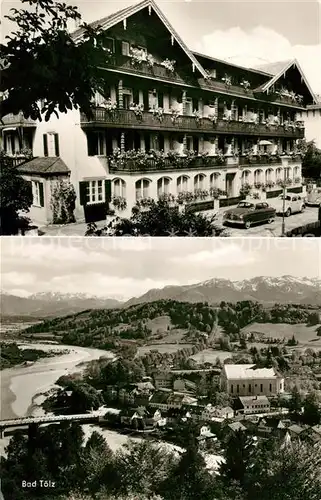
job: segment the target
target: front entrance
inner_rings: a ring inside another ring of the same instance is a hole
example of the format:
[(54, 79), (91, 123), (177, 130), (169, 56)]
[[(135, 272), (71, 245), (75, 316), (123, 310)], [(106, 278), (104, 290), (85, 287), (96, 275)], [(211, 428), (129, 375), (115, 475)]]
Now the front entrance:
[(235, 196), (234, 189), (235, 179), (236, 173), (227, 173), (226, 176), (226, 185), (225, 189), (228, 197), (233, 197)]

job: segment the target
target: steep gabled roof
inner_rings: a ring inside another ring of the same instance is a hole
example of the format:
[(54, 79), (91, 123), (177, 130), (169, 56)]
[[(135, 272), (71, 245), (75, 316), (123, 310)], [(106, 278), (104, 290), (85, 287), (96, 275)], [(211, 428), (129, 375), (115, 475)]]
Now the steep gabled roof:
[(274, 76), (284, 69), (283, 68), (289, 64), (293, 60), (282, 60), (284, 61), (280, 61), (271, 63), (267, 63), (259, 65), (254, 68), (256, 70), (261, 71), (272, 76)]
[[(117, 12), (90, 24), (91, 27), (96, 28), (100, 27), (101, 29), (106, 30), (110, 28), (129, 17), (135, 14), (146, 7), (150, 7), (157, 15), (166, 27), (176, 41), (202, 75), (205, 78), (207, 78), (207, 74), (205, 70), (177, 33), (153, 0), (143, 0), (143, 1), (118, 11)], [(73, 33), (73, 37), (75, 40), (80, 39), (84, 31), (82, 27)]]
[(301, 75), (302, 79), (306, 85), (313, 99), (314, 103), (317, 103), (317, 99), (298, 62), (295, 58), (294, 60), (289, 60), (281, 62), (272, 63), (268, 65), (264, 65), (269, 72), (274, 75), (270, 80), (256, 89), (254, 89), (258, 92), (265, 92), (279, 80), (292, 66), (296, 66)]

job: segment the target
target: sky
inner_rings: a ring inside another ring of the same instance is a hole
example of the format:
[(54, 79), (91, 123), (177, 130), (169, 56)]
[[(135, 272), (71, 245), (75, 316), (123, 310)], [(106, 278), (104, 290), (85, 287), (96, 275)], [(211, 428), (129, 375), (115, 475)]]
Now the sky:
[[(219, 58), (226, 59), (237, 64), (249, 66), (297, 58), (314, 91), (321, 94), (321, 0), (304, 0), (300, 1), (290, 0), (277, 1), (257, 0), (248, 1), (240, 0), (227, 0), (223, 1), (213, 0), (156, 0), (159, 7), (189, 48)], [(137, 2), (129, 0), (70, 0), (66, 3), (77, 5), (84, 20), (88, 22), (96, 20)], [(2, 0), (2, 17), (13, 7), (19, 8), (21, 1)], [(10, 24), (3, 19), (3, 36), (10, 31)]]
[(214, 278), (223, 278), (233, 280), (247, 279), (258, 276), (274, 276), (290, 275), (298, 277), (321, 277), (321, 243), (316, 239), (309, 238), (297, 239), (263, 239), (168, 238), (25, 238), (14, 238), (1, 239), (1, 287), (5, 292), (24, 297), (39, 292), (82, 293), (92, 296), (126, 299), (140, 295), (153, 288), (161, 288), (165, 286), (191, 284)]

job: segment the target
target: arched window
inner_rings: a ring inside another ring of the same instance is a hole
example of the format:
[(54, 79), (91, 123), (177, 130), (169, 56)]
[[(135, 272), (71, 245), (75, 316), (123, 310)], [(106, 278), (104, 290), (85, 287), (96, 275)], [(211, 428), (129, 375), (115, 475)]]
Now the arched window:
[(286, 167), (285, 170), (285, 178), (287, 179), (291, 179), (292, 169), (291, 167)]
[(263, 182), (263, 171), (259, 169), (257, 169), (256, 171), (255, 169), (254, 176), (254, 183), (259, 183)]
[(249, 184), (250, 172), (251, 171), (246, 170), (242, 172), (241, 183), (242, 185), (247, 184)]
[(277, 168), (276, 171), (276, 180), (281, 180), (282, 178), (282, 168)]
[(201, 189), (205, 189), (205, 177), (207, 177), (203, 174), (197, 174), (194, 178), (194, 190)]
[(272, 179), (273, 174), (273, 170), (269, 168), (269, 169), (266, 170), (265, 175), (265, 180), (266, 182), (270, 182), (274, 179)]
[(151, 181), (148, 179), (141, 179), (137, 181), (136, 181), (135, 185), (136, 193), (136, 200), (138, 200), (142, 198), (147, 198), (151, 195), (149, 194), (150, 190), (150, 185)]
[(158, 197), (159, 197), (164, 194), (169, 194), (170, 183), (171, 179), (167, 177), (163, 177), (157, 180), (157, 191)]
[(118, 178), (113, 181), (113, 195), (117, 197), (121, 197), (125, 198), (126, 196), (126, 182), (122, 179)]
[(220, 177), (221, 174), (219, 172), (215, 172), (210, 175), (210, 188), (215, 188), (219, 187), (219, 183)]
[(188, 191), (188, 182), (189, 178), (186, 176), (181, 176), (177, 178), (177, 193), (184, 192)]

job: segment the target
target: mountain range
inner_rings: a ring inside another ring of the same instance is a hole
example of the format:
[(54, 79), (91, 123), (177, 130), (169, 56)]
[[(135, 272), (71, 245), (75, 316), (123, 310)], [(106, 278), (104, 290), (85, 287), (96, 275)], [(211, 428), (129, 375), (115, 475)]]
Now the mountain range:
[(277, 303), (285, 303), (308, 304), (321, 307), (321, 278), (299, 278), (291, 276), (284, 276), (280, 277), (257, 277), (240, 281), (234, 281), (216, 278), (190, 285), (174, 286), (167, 286), (161, 289), (152, 289), (138, 297), (134, 297), (125, 302), (111, 297), (104, 298), (89, 296), (85, 294), (39, 293), (24, 298), (2, 292), (1, 299), (1, 316), (23, 316), (39, 318), (68, 315), (89, 309), (105, 309), (127, 307), (138, 304), (160, 300), (173, 300), (189, 302), (207, 302), (212, 305), (218, 304), (222, 301), (233, 302), (244, 300), (258, 301), (267, 305)]

